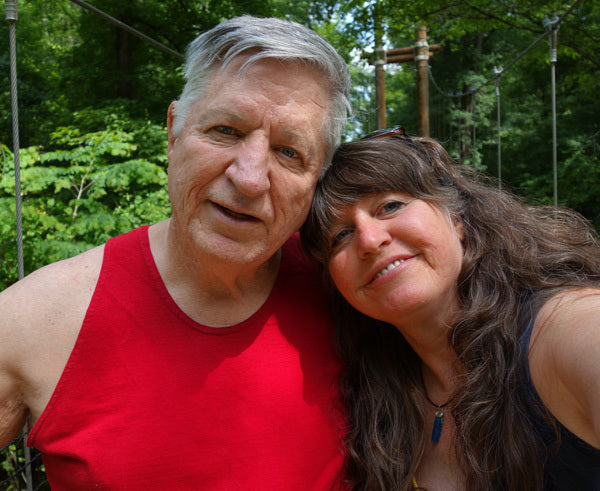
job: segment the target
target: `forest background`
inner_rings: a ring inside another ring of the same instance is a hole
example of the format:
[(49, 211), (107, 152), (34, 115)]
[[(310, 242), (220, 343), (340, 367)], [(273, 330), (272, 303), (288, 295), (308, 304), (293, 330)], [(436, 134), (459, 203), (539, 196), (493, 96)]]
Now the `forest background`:
[[(551, 68), (547, 19), (559, 18), (556, 72), (557, 167), (558, 203), (576, 209), (600, 227), (600, 100), (598, 90), (600, 75), (600, 0), (573, 0), (567, 4), (553, 0), (415, 0), (410, 2), (338, 0), (90, 0), (95, 7), (178, 53), (199, 33), (225, 19), (242, 14), (283, 17), (307, 25), (328, 39), (347, 61), (353, 74), (353, 114), (343, 139), (353, 139), (377, 128), (374, 68), (365, 58), (380, 38), (387, 49), (415, 46), (417, 27), (426, 25), (429, 43), (441, 45), (430, 61), (430, 107), (431, 135), (444, 143), (456, 159), (497, 176), (501, 165), (502, 187), (509, 187), (530, 202), (553, 204), (553, 150)], [(143, 41), (69, 0), (22, 0), (18, 2), (17, 61), (24, 269), (26, 274), (50, 262), (72, 256), (142, 224), (156, 222), (170, 215), (166, 186), (166, 108), (179, 95), (182, 85), (182, 59)], [(9, 22), (0, 26), (0, 290), (17, 280), (15, 178), (10, 82)], [(385, 65), (386, 111), (388, 125), (402, 124), (410, 134), (417, 134), (417, 87), (414, 63)], [(4, 469), (16, 469), (23, 454), (13, 448), (5, 450)], [(4, 490), (20, 485), (5, 481)]]
[[(351, 139), (376, 129), (374, 68), (363, 56), (373, 52), (375, 36), (380, 36), (388, 49), (415, 46), (417, 26), (427, 26), (429, 43), (442, 46), (431, 59), (430, 100), (431, 135), (441, 140), (458, 160), (498, 175), (498, 139), (500, 135), (502, 183), (534, 203), (553, 203), (552, 102), (548, 36), (523, 55), (536, 39), (545, 34), (544, 19), (566, 15), (559, 24), (556, 76), (558, 203), (574, 208), (600, 227), (600, 128), (598, 86), (600, 78), (600, 0), (564, 2), (541, 0), (416, 0), (412, 2), (336, 0), (217, 0), (92, 0), (92, 5), (180, 54), (198, 33), (229, 17), (245, 13), (288, 18), (309, 26), (331, 41), (348, 62), (352, 70), (354, 115), (343, 138)], [(166, 108), (179, 95), (182, 84), (181, 58), (151, 45), (69, 0), (22, 0), (18, 2), (17, 63), (25, 273), (105, 242), (108, 238), (142, 224), (156, 222), (170, 214), (166, 186)], [(15, 194), (9, 70), (9, 24), (0, 26), (0, 159), (0, 290), (17, 279), (15, 216)], [(417, 134), (417, 88), (414, 63), (386, 64), (386, 112), (388, 125), (402, 124), (410, 134)], [(510, 65), (498, 80), (500, 99), (500, 127), (493, 70)]]

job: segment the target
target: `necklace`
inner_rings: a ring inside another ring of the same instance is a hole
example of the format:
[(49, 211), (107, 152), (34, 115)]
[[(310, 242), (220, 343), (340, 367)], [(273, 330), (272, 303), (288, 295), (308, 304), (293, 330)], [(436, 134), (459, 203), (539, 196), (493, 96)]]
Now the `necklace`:
[(439, 441), (442, 429), (444, 412), (444, 408), (452, 401), (453, 397), (449, 399), (444, 403), (440, 405), (433, 402), (430, 398), (425, 384), (421, 366), (419, 366), (420, 377), (421, 381), (422, 388), (426, 399), (432, 407), (436, 408), (435, 417), (431, 437), (431, 441), (434, 443), (438, 443)]

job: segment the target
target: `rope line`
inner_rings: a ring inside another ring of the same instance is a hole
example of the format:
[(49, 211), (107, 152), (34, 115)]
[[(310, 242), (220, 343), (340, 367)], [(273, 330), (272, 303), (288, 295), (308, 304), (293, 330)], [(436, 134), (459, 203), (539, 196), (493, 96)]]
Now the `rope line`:
[(6, 1), (6, 16), (9, 23), (10, 74), (12, 123), (13, 148), (14, 160), (15, 182), (16, 219), (17, 251), (18, 278), (22, 279), (24, 275), (23, 244), (22, 225), (21, 181), (20, 179), (19, 136), (19, 125), (18, 110), (16, 52), (16, 1), (11, 2)]
[(73, 3), (96, 14), (97, 15), (124, 30), (143, 40), (169, 54), (181, 60), (184, 60), (184, 56), (161, 43), (153, 39), (128, 25), (97, 8), (82, 0), (69, 0)]
[[(15, 180), (16, 232), (17, 258), (18, 280), (22, 279), (24, 275), (23, 232), (22, 219), (22, 206), (20, 168), (20, 151), (18, 105), (17, 76), (17, 67), (16, 38), (17, 6), (16, 0), (7, 0), (5, 4), (6, 19), (9, 23), (10, 78), (13, 147)], [(23, 450), (25, 461), (25, 478), (27, 491), (32, 491), (31, 455), (30, 450), (26, 444), (28, 428), (26, 423), (21, 434), (23, 441)]]

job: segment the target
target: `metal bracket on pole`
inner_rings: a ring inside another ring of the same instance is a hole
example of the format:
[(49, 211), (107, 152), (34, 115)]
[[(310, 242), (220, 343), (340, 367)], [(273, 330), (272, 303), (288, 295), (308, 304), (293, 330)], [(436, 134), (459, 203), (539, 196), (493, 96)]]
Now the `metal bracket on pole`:
[(544, 16), (542, 23), (547, 32), (551, 35), (549, 37), (550, 53), (550, 62), (553, 63), (557, 62), (557, 34), (560, 26), (559, 23), (559, 19), (555, 12), (550, 20), (547, 16)]
[(16, 0), (5, 0), (5, 2), (6, 20), (11, 21), (17, 21), (18, 17), (17, 10), (17, 4)]
[(429, 50), (429, 45), (426, 39), (418, 39), (415, 43), (415, 50), (414, 61), (428, 61), (430, 57)]
[(385, 65), (387, 62), (387, 56), (386, 49), (382, 46), (380, 45), (375, 48), (375, 60), (374, 65)]

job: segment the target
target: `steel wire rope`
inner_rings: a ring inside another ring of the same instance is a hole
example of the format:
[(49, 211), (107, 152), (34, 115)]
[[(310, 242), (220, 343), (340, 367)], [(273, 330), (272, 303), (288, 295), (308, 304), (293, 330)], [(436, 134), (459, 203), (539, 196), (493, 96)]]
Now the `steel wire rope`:
[(183, 61), (185, 56), (146, 35), (132, 27), (117, 19), (88, 3), (82, 0), (69, 0), (73, 3), (92, 12), (122, 29), (130, 33), (167, 53), (172, 55)]
[(501, 191), (502, 187), (502, 170), (501, 147), (501, 115), (500, 92), (500, 80), (502, 73), (502, 69), (496, 68), (494, 70), (496, 74), (495, 91), (496, 96), (497, 116), (497, 157), (498, 187)]
[(9, 23), (10, 76), (11, 97), (12, 129), (14, 161), (15, 183), (16, 223), (17, 243), (17, 255), (18, 277), (20, 280), (24, 275), (23, 245), (22, 226), (22, 210), (19, 149), (20, 145), (19, 138), (18, 95), (17, 91), (16, 38), (17, 7), (16, 0), (7, 0), (5, 5), (6, 15), (6, 19)]
[[(22, 279), (24, 275), (22, 211), (21, 183), (20, 172), (20, 152), (18, 106), (17, 77), (17, 66), (16, 62), (17, 58), (16, 47), (16, 25), (18, 17), (16, 0), (6, 0), (5, 5), (6, 20), (9, 24), (10, 77), (13, 148), (15, 180), (16, 234), (18, 280)], [(30, 450), (27, 445), (28, 426), (26, 422), (21, 433), (23, 440), (23, 449), (25, 461), (25, 478), (27, 491), (33, 491), (31, 469), (32, 463)]]
[[(430, 80), (436, 89), (443, 95), (450, 98), (458, 98), (478, 92), (481, 89), (497, 78), (497, 74), (495, 73), (484, 82), (477, 87), (471, 88), (467, 91), (445, 92), (437, 83), (431, 71), (431, 65), (428, 64), (428, 71)], [(501, 68), (503, 74), (505, 72), (515, 64), (545, 38), (549, 35), (549, 31), (547, 30), (537, 38), (529, 46), (510, 62), (505, 67)], [(577, 7), (581, 2), (583, 0), (577, 0), (565, 13), (558, 18), (551, 21), (552, 27), (557, 29), (565, 17), (571, 13), (573, 9)]]
[(429, 78), (435, 88), (444, 96), (450, 98), (458, 98), (474, 94), (492, 81), (495, 81), (495, 89), (497, 105), (498, 147), (498, 185), (501, 190), (501, 139), (500, 100), (499, 81), (502, 74), (514, 65), (530, 51), (541, 41), (548, 36), (550, 41), (551, 85), (552, 113), (552, 142), (553, 196), (554, 206), (558, 206), (558, 192), (557, 139), (556, 90), (555, 74), (557, 58), (557, 32), (563, 20), (580, 4), (582, 0), (577, 0), (567, 11), (558, 18), (554, 15), (552, 20), (545, 17), (543, 21), (545, 32), (541, 35), (522, 52), (504, 67), (494, 67), (494, 75), (478, 86), (465, 91), (458, 91), (454, 93), (444, 92), (437, 83), (431, 70), (431, 66), (428, 64), (428, 72)]

